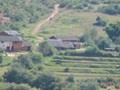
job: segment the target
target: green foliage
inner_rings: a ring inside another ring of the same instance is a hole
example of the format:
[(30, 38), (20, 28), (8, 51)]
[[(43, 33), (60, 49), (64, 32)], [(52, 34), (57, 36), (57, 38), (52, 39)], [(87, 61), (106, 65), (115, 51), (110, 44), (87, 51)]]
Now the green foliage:
[(33, 63), (31, 59), (27, 56), (22, 55), (18, 57), (18, 60), (16, 60), (16, 64), (17, 63), (21, 65), (19, 66), (29, 69), (33, 68)]
[(29, 85), (25, 84), (19, 84), (21, 85), (14, 84), (10, 85), (10, 87), (6, 90), (38, 90), (36, 89), (32, 89)]
[(4, 74), (4, 79), (8, 82), (13, 83), (13, 82), (18, 84), (23, 83), (25, 83), (31, 85), (34, 79), (34, 78), (33, 74), (30, 73), (22, 68), (14, 68), (10, 70)]
[(97, 41), (96, 39), (96, 43), (99, 49), (105, 50), (105, 48), (112, 48), (113, 44), (112, 40), (108, 39), (110, 38), (99, 37)]
[(99, 49), (95, 46), (91, 47), (88, 47), (85, 52), (84, 51), (85, 56), (96, 56), (100, 55), (100, 53)]
[(69, 72), (69, 68), (67, 66), (64, 70), (64, 72)]
[(73, 75), (69, 75), (67, 79), (65, 80), (68, 82), (73, 82), (71, 83), (75, 82), (74, 77)]
[(81, 84), (80, 89), (81, 90), (99, 90), (97, 87), (96, 83), (91, 81), (87, 81), (87, 82)]
[(34, 53), (33, 55), (33, 52), (30, 56), (30, 58), (34, 64), (43, 63), (43, 57), (41, 53)]
[[(40, 74), (42, 75), (38, 76), (34, 82), (33, 86), (38, 87), (36, 88), (41, 88), (41, 90), (55, 90), (55, 88), (56, 88), (59, 81), (52, 75), (50, 74)], [(59, 89), (58, 88), (58, 90), (59, 90)]]
[(118, 38), (120, 37), (120, 22), (115, 23), (117, 24), (111, 24), (107, 27), (104, 29), (107, 34), (108, 34), (109, 38), (111, 38), (114, 42), (115, 40), (117, 44), (117, 41), (116, 40), (120, 41), (119, 40)]
[[(0, 11), (5, 15), (2, 17), (6, 17), (10, 19), (10, 23), (2, 25), (1, 23), (0, 27), (4, 27), (2, 28), (0, 28), (0, 30), (5, 29), (9, 29), (20, 30), (21, 28), (26, 26), (26, 24), (32, 23), (36, 23), (41, 17), (42, 16), (49, 13), (51, 11), (49, 7), (45, 6), (42, 0), (35, 0), (30, 2), (25, 0), (1, 0), (0, 3)], [(52, 4), (50, 5), (54, 6), (50, 1), (46, 1), (47, 4)]]
[(115, 47), (115, 51), (120, 52), (120, 45), (119, 45)]
[(12, 65), (14, 67), (19, 67), (22, 68), (20, 67), (27, 69), (32, 69), (36, 67), (36, 64), (42, 65), (43, 63), (43, 57), (41, 53), (31, 53), (27, 55), (25, 56), (26, 55), (22, 55), (15, 59), (15, 60)]
[(110, 5), (108, 6), (103, 6), (103, 7), (98, 9), (98, 11), (99, 11), (106, 14), (115, 15), (120, 14), (120, 6), (118, 5)]
[(98, 16), (96, 19), (96, 23), (93, 24), (97, 26), (102, 26), (102, 27), (106, 26), (106, 21), (102, 20), (102, 18)]
[(81, 38), (81, 41), (85, 42), (86, 45), (94, 45), (95, 44), (95, 40), (96, 40), (98, 36), (98, 32), (97, 31), (93, 29), (93, 30), (88, 31), (90, 32), (85, 32)]
[(57, 50), (52, 46), (46, 42), (43, 42), (39, 44), (38, 51), (40, 52), (45, 56), (51, 56), (57, 53)]

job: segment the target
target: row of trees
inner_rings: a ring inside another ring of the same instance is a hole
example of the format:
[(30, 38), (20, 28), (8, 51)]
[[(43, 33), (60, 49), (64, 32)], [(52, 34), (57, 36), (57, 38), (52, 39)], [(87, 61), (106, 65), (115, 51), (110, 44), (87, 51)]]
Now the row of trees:
[(120, 14), (120, 6), (118, 5), (110, 5), (108, 6), (104, 6), (100, 8), (98, 8), (98, 12), (99, 11), (106, 14), (115, 15)]

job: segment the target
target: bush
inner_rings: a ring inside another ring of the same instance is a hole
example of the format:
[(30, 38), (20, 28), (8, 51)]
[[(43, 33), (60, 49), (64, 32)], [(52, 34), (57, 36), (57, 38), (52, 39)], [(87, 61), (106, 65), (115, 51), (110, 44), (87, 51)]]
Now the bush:
[(36, 88), (41, 88), (43, 90), (55, 90), (55, 89), (57, 86), (59, 82), (60, 81), (56, 79), (53, 75), (49, 74), (42, 74), (38, 76), (34, 82), (33, 86), (38, 87)]
[(68, 2), (67, 1), (63, 1), (62, 3), (61, 1), (60, 8), (63, 8), (67, 6), (68, 4)]
[(46, 42), (43, 42), (39, 44), (38, 51), (40, 52), (45, 56), (51, 56), (57, 53), (57, 50), (52, 46)]
[(99, 11), (106, 14), (115, 15), (120, 14), (120, 6), (118, 5), (110, 5), (112, 6), (108, 5), (110, 6), (104, 6), (98, 9), (98, 11)]
[(8, 82), (13, 83), (13, 82), (18, 84), (23, 83), (31, 85), (33, 83), (34, 79), (34, 78), (33, 74), (32, 74), (27, 71), (22, 69), (23, 68), (19, 69), (17, 69), (15, 68), (10, 70), (4, 74), (4, 79)]
[(82, 83), (80, 87), (80, 90), (99, 90), (96, 83), (89, 81)]
[(120, 36), (120, 22), (118, 22), (114, 24), (109, 24), (109, 26), (104, 29), (107, 34), (108, 34), (109, 38), (113, 40), (115, 42), (117, 38), (119, 43), (119, 39), (118, 39)]
[(111, 39), (102, 37), (99, 37), (96, 41), (96, 45), (97, 45), (99, 49), (105, 50), (105, 48), (112, 48), (113, 44), (114, 45)]
[(96, 23), (94, 23), (94, 25), (103, 27), (106, 26), (106, 21), (102, 20), (99, 16), (96, 18)]
[(69, 68), (67, 66), (64, 70), (64, 72), (69, 72)]
[(15, 63), (18, 64), (20, 64), (21, 67), (28, 69), (32, 69), (34, 66), (34, 65), (31, 59), (27, 56), (22, 55), (18, 57), (18, 61), (17, 59)]
[(30, 59), (32, 60), (33, 64), (38, 64), (39, 62), (39, 64), (43, 62), (43, 57), (41, 53), (33, 53), (31, 54), (30, 55)]
[(100, 50), (95, 46), (93, 47), (88, 47), (84, 53), (85, 56), (99, 56), (100, 54)]
[(75, 82), (74, 77), (73, 75), (69, 75), (67, 79), (65, 80), (68, 82)]
[(36, 89), (32, 89), (29, 85), (25, 84), (21, 84), (17, 85), (18, 84), (13, 84), (9, 86), (7, 90), (38, 90)]
[(120, 45), (119, 45), (115, 47), (115, 51), (118, 52), (120, 52)]

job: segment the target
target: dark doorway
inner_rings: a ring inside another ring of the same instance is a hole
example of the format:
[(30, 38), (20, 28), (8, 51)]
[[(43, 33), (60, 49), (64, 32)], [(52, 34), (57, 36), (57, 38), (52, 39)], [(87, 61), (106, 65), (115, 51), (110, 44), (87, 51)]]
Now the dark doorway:
[(11, 50), (14, 51), (14, 47), (13, 46)]
[(10, 47), (8, 45), (7, 47), (7, 51), (10, 51)]

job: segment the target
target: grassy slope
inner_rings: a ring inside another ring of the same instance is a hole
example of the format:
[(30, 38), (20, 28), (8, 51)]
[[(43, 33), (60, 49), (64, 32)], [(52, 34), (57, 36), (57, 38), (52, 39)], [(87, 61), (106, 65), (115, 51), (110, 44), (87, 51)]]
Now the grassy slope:
[[(60, 12), (58, 16), (55, 19), (52, 24), (47, 24), (43, 27), (42, 31), (43, 31), (42, 35), (41, 33), (39, 34), (45, 37), (48, 37), (52, 35), (72, 35), (70, 34), (80, 36), (86, 31), (93, 30), (91, 29), (96, 29), (98, 31), (99, 35), (104, 36), (106, 35), (105, 32), (104, 32), (102, 27), (97, 27), (93, 26), (93, 23), (95, 23), (95, 19), (99, 16), (100, 16), (105, 19), (108, 23), (112, 23), (111, 22), (113, 23), (117, 21), (120, 21), (120, 17), (119, 15), (117, 16), (112, 16), (99, 13), (87, 12), (81, 12), (69, 11), (71, 12), (67, 11), (69, 12)], [(43, 34), (46, 32), (48, 34)]]
[[(97, 27), (93, 26), (93, 24), (95, 21), (96, 17), (100, 16), (101, 17), (104, 19), (109, 23), (113, 23), (119, 21), (120, 21), (120, 15), (114, 16), (103, 14), (95, 12), (94, 13), (95, 9), (104, 5), (94, 5), (94, 11), (84, 12), (82, 11), (61, 9), (58, 15), (50, 22), (43, 26), (43, 27), (39, 33), (37, 34), (46, 38), (47, 38), (52, 35), (75, 35), (80, 36), (86, 31), (93, 30), (91, 29), (96, 29), (98, 32), (100, 36), (106, 36), (106, 33), (104, 32), (102, 27)], [(100, 77), (104, 77), (110, 76), (118, 78), (118, 74), (117, 73), (113, 75), (109, 73), (110, 72), (104, 70), (103, 68), (99, 67), (100, 71), (98, 71), (97, 67), (96, 69), (95, 67), (93, 71), (88, 70), (89, 74), (87, 73), (81, 73), (83, 69), (81, 68), (86, 68), (86, 67), (91, 69), (89, 64), (88, 66), (85, 62), (80, 65), (80, 63), (72, 62), (77, 65), (78, 65), (77, 68), (79, 69), (72, 69), (70, 68), (71, 73), (63, 73), (64, 67), (71, 67), (71, 64), (68, 60), (65, 64), (63, 61), (63, 65), (58, 65), (53, 62), (51, 61), (53, 60), (49, 60), (47, 63), (51, 64), (50, 66), (46, 66), (43, 68), (47, 71), (53, 71), (56, 75), (65, 76), (70, 74), (74, 74), (77, 78), (82, 78), (87, 77), (92, 78), (94, 76), (99, 78)], [(35, 38), (36, 37), (31, 34), (33, 33), (31, 33), (35, 26), (35, 24), (30, 24), (27, 28), (20, 30), (23, 35), (24, 33), (24, 36), (30, 36), (26, 38), (28, 39), (34, 46), (37, 41)], [(112, 66), (113, 66), (115, 70), (116, 61), (111, 64), (110, 65), (108, 61), (108, 63), (107, 65), (103, 62), (105, 64), (101, 64), (101, 62), (99, 65), (104, 65), (106, 69), (111, 67)], [(1, 67), (0, 70), (1, 71), (0, 74), (2, 75), (5, 70), (6, 72), (6, 68), (8, 67)], [(89, 63), (92, 65), (93, 64), (97, 66), (99, 66), (94, 62)], [(45, 20), (43, 19), (49, 16), (48, 15), (47, 15), (41, 19)], [(58, 73), (56, 72), (61, 71), (63, 72)], [(97, 74), (94, 73), (98, 72), (97, 73)], [(100, 75), (99, 73), (100, 72)], [(107, 74), (108, 73), (110, 74)], [(85, 76), (86, 75), (88, 76)]]
[(40, 33), (39, 34), (39, 35), (44, 37), (47, 38), (50, 36), (55, 35), (75, 35), (79, 36), (83, 35), (84, 32), (89, 31), (94, 29), (97, 30), (99, 35), (102, 36), (106, 36), (106, 34), (103, 30), (103, 27), (99, 27), (93, 26), (93, 23), (95, 23), (98, 16), (102, 17), (103, 20), (107, 21), (108, 25), (110, 23), (114, 23), (118, 21), (120, 21), (120, 15), (114, 16), (100, 13), (96, 12), (96, 8), (107, 5), (105, 4), (102, 4), (98, 5), (92, 5), (93, 8), (95, 8), (88, 11), (89, 12), (84, 12), (85, 10), (89, 10), (85, 8), (84, 10), (73, 10), (61, 9), (58, 15), (51, 21), (45, 25), (43, 27)]

